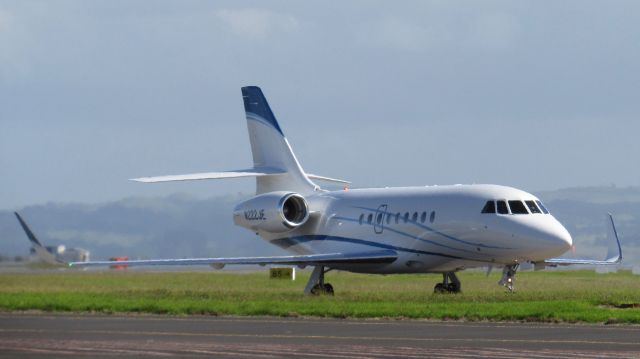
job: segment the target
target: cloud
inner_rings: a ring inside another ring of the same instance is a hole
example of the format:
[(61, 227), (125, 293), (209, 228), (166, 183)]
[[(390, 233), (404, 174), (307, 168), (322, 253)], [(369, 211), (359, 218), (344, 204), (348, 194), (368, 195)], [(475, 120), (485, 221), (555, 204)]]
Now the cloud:
[(439, 51), (451, 49), (472, 52), (480, 51), (493, 52), (508, 50), (517, 44), (518, 37), (520, 33), (520, 25), (514, 15), (503, 12), (482, 12), (456, 15), (448, 13), (432, 12), (418, 18), (415, 14), (407, 14), (403, 16), (387, 16), (378, 20), (362, 24), (357, 30), (356, 37), (364, 42), (391, 49), (410, 52), (433, 51)]
[(429, 38), (429, 33), (427, 29), (421, 25), (397, 18), (389, 18), (384, 20), (379, 24), (376, 35), (379, 41), (384, 44), (390, 45), (397, 48), (406, 50), (415, 51), (422, 49), (427, 45)]
[(504, 13), (487, 13), (479, 15), (475, 20), (473, 25), (468, 33), (471, 46), (490, 51), (496, 51), (507, 50), (516, 44), (517, 36), (519, 32), (519, 25), (514, 16)]
[(13, 18), (12, 14), (5, 10), (0, 10), (0, 33), (7, 32), (10, 27), (12, 23), (13, 19)]
[(393, 17), (387, 17), (371, 23), (365, 23), (358, 27), (356, 31), (356, 38), (363, 42), (378, 46), (406, 51), (419, 51), (425, 49), (432, 42), (428, 28), (405, 18)]
[(11, 11), (4, 9), (0, 9), (0, 78), (7, 83), (11, 83), (15, 79), (21, 79), (30, 75), (33, 61), (29, 55), (29, 49), (34, 43), (30, 33), (29, 24), (24, 20), (24, 16), (18, 11)]
[(276, 32), (290, 32), (298, 28), (299, 22), (296, 18), (290, 15), (277, 13), (269, 10), (254, 8), (248, 8), (244, 9), (221, 9), (216, 12), (216, 16), (228, 25), (234, 33), (252, 38), (265, 38), (270, 34)]

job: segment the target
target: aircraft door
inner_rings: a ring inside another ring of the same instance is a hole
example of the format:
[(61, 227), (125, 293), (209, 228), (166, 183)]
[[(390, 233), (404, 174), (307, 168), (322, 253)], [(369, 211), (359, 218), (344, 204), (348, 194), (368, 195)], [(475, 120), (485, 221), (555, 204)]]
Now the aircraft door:
[(375, 214), (374, 221), (374, 231), (376, 234), (380, 234), (383, 232), (384, 228), (384, 222), (387, 211), (388, 205), (384, 204), (378, 207)]

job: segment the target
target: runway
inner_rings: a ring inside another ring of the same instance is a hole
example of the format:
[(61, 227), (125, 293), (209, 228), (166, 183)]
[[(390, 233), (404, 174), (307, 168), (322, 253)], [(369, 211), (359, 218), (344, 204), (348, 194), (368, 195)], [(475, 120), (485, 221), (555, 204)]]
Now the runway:
[(485, 356), (501, 358), (523, 357), (530, 358), (600, 358), (604, 356), (640, 358), (640, 326), (567, 325), (500, 323), (440, 322), (405, 320), (354, 320), (291, 318), (215, 317), (196, 316), (186, 317), (139, 315), (126, 316), (106, 315), (44, 314), (0, 313), (0, 357), (26, 356), (31, 357), (60, 357), (79, 356), (102, 357), (142, 356), (151, 357), (179, 356), (185, 357), (248, 358), (300, 357), (313, 358), (417, 358), (425, 357), (462, 358)]

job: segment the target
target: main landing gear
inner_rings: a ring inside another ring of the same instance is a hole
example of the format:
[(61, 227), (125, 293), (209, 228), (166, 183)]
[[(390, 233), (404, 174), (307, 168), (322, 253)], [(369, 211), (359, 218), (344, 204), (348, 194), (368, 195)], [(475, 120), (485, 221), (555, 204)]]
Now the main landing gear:
[(505, 287), (510, 291), (508, 292), (513, 292), (514, 290), (515, 277), (519, 264), (515, 264), (511, 265), (508, 265), (504, 267), (502, 277), (498, 284)]
[(334, 290), (331, 284), (327, 283), (324, 283), (324, 274), (332, 269), (325, 270), (325, 266), (315, 266), (310, 278), (305, 288), (304, 293), (308, 295), (319, 295), (323, 294), (328, 295), (334, 295)]
[(437, 283), (434, 289), (434, 293), (461, 293), (461, 284), (458, 278), (454, 272), (444, 272), (443, 275), (443, 283)]

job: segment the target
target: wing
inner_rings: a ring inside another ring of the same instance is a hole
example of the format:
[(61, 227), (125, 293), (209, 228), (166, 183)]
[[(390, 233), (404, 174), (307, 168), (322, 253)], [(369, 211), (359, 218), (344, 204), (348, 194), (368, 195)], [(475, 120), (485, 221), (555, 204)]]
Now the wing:
[[(622, 252), (620, 243), (614, 221), (612, 216), (609, 212), (610, 228), (608, 233), (609, 245), (609, 249), (607, 255), (607, 259), (603, 260), (576, 259), (564, 258), (557, 258), (545, 260), (544, 264), (549, 266), (568, 265), (611, 265), (620, 263), (622, 260)], [(616, 246), (612, 246), (614, 242)]]
[(256, 257), (209, 258), (171, 259), (135, 260), (114, 262), (113, 261), (75, 262), (69, 263), (69, 267), (103, 266), (114, 265), (114, 264), (131, 266), (138, 265), (144, 266), (159, 265), (210, 265), (216, 268), (221, 268), (228, 264), (254, 264), (262, 265), (273, 264), (296, 265), (325, 265), (351, 263), (388, 263), (397, 259), (397, 253), (392, 250), (377, 250), (364, 252), (319, 254), (286, 256)]

